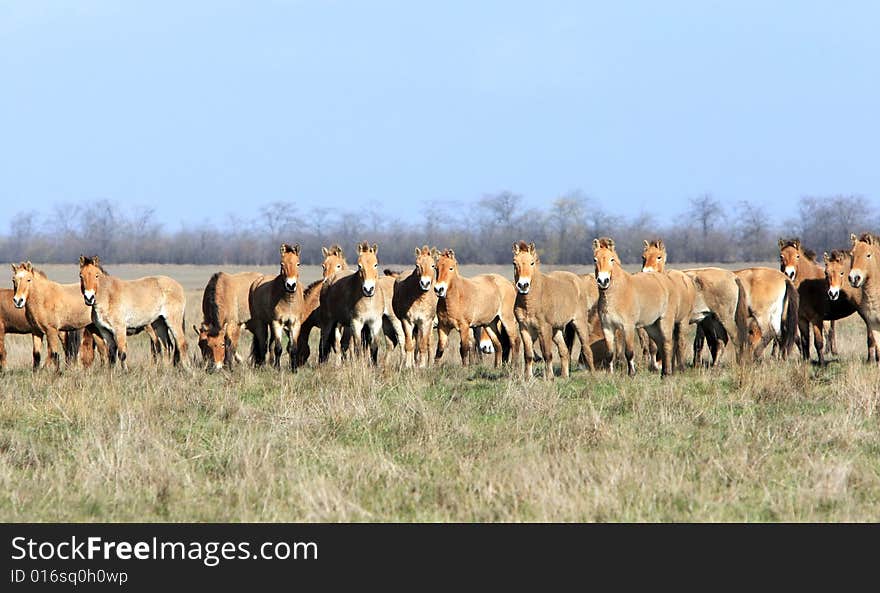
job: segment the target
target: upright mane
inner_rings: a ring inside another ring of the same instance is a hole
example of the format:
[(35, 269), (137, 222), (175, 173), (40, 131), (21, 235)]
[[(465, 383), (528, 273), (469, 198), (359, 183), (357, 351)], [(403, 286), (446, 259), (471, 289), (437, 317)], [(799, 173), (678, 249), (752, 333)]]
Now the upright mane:
[(210, 335), (217, 335), (220, 330), (219, 310), (216, 291), (218, 282), (221, 272), (218, 272), (212, 275), (204, 291), (202, 306), (204, 321)]
[(864, 242), (870, 245), (880, 245), (880, 236), (868, 232), (864, 232), (858, 237), (858, 241)]
[(87, 265), (94, 265), (100, 270), (102, 274), (109, 275), (109, 274), (103, 267), (97, 254), (92, 256), (80, 256), (80, 267)]
[(309, 294), (315, 289), (325, 282), (323, 278), (319, 278), (311, 283), (305, 288), (303, 292), (304, 296)]
[(836, 249), (831, 251), (827, 258), (829, 262), (837, 263), (848, 262), (850, 257), (849, 251)]

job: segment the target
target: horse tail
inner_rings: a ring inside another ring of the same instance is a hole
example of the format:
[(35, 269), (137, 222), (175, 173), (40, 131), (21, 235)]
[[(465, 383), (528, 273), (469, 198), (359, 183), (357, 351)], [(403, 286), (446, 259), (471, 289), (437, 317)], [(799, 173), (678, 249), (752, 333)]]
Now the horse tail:
[(511, 339), (503, 323), (498, 323), (499, 329), (497, 334), (502, 348), (502, 362), (506, 363), (509, 359), (511, 350)]
[(785, 302), (783, 316), (781, 326), (782, 332), (781, 339), (783, 352), (783, 356), (787, 356), (793, 347), (798, 330), (799, 293), (790, 280), (786, 277)]
[(744, 284), (738, 276), (735, 279), (738, 291), (738, 298), (735, 313), (736, 335), (736, 351), (737, 359), (740, 360), (741, 356), (744, 354), (748, 337), (749, 312), (748, 299)]
[(82, 329), (65, 331), (64, 346), (65, 358), (68, 364), (74, 362), (78, 356), (82, 339)]
[(268, 330), (264, 340), (259, 339), (257, 334), (256, 327), (252, 331), (253, 335), (251, 343), (250, 355), (249, 356), (251, 363), (255, 366), (261, 366), (265, 363), (267, 355), (269, 339), (268, 336)]
[(392, 277), (396, 279), (401, 277), (403, 273), (402, 271), (398, 271), (389, 269), (384, 269), (383, 272), (385, 276), (387, 276)]

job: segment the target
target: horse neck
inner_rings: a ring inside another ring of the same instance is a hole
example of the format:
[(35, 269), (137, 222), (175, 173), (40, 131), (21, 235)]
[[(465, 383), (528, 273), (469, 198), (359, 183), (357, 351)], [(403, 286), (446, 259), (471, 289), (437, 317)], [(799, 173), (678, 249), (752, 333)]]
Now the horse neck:
[(797, 271), (797, 276), (798, 280), (815, 279), (825, 278), (824, 269), (817, 263), (804, 258), (805, 259), (800, 260)]
[(632, 275), (627, 272), (619, 263), (615, 262), (613, 265), (612, 276), (612, 280), (610, 289), (614, 289), (615, 285), (620, 286), (625, 286), (630, 283)]

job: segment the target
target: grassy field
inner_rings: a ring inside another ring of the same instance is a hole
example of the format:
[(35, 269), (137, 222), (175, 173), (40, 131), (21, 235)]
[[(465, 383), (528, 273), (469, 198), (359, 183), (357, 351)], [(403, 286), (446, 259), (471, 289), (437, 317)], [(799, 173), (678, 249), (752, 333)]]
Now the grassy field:
[[(29, 339), (9, 336), (10, 369), (0, 382), (0, 521), (876, 521), (880, 516), (880, 369), (865, 364), (862, 322), (850, 319), (838, 325), (840, 355), (825, 367), (769, 359), (744, 369), (730, 362), (718, 370), (693, 369), (665, 380), (643, 368), (635, 378), (577, 370), (570, 380), (523, 380), (514, 372), (485, 365), (462, 369), (452, 344), (442, 366), (423, 371), (378, 370), (357, 362), (340, 367), (306, 368), (297, 373), (240, 368), (210, 375), (198, 368), (151, 367), (144, 335), (131, 339), (130, 371), (70, 368), (62, 374), (29, 371)], [(121, 266), (110, 269), (124, 278), (160, 272), (179, 279), (188, 290), (188, 325), (199, 322), (200, 291), (213, 268)], [(44, 266), (51, 278), (72, 282), (76, 267)], [(319, 270), (308, 268), (304, 279), (315, 278)]]

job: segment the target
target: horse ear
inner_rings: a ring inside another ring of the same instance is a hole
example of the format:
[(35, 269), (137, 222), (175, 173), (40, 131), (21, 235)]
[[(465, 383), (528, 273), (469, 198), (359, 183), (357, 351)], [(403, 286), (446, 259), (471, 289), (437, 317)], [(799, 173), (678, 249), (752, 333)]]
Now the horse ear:
[(26, 261), (24, 266), (28, 271), (32, 271), (33, 270), (33, 266), (30, 260)]
[(374, 243), (372, 246), (372, 252), (375, 254), (379, 253), (378, 252), (378, 244)]
[(512, 247), (512, 251), (514, 255), (518, 254), (519, 252), (519, 244), (518, 242), (514, 242)]
[(606, 243), (609, 249), (614, 250), (615, 248), (615, 244), (613, 240), (614, 239), (609, 238), (607, 240), (606, 238)]
[(447, 251), (448, 255), (450, 258), (455, 259), (455, 253), (453, 249), (448, 249)]
[(81, 268), (85, 263), (85, 259), (86, 260), (85, 256), (81, 254), (79, 258), (79, 264)]
[(529, 253), (534, 255), (535, 253), (536, 255), (536, 247), (534, 242), (531, 242), (529, 245)]
[(417, 257), (417, 258), (422, 254), (422, 250), (418, 247), (416, 247), (415, 250), (415, 257)]
[(326, 257), (329, 255), (329, 250), (325, 247), (322, 246), (322, 254), (325, 258)]
[(294, 247), (294, 253), (299, 256), (301, 248), (300, 245), (300, 244), (296, 243)]
[(650, 245), (649, 241), (647, 240), (643, 240), (644, 246), (644, 248), (648, 248)]
[(784, 247), (785, 243), (785, 240), (782, 238), (781, 237), (778, 241), (778, 246), (780, 250)]
[(100, 267), (100, 260), (98, 256), (96, 255), (95, 255), (91, 257), (93, 265)]
[(851, 232), (850, 239), (852, 244), (855, 245), (856, 242), (857, 244), (858, 239), (856, 235), (852, 233)]
[(595, 252), (600, 246), (600, 244), (598, 238), (594, 238), (592, 242), (592, 246)]
[(801, 243), (799, 239), (800, 238), (797, 238), (793, 240), (793, 245), (797, 251), (801, 249)]
[(440, 252), (438, 248), (434, 247), (431, 250), (431, 256), (436, 260), (440, 257)]
[(825, 252), (823, 252), (823, 260), (827, 265), (828, 261), (829, 263), (830, 257), (827, 251)]

